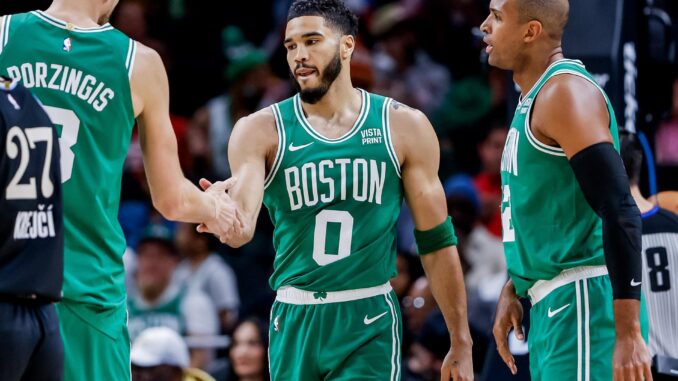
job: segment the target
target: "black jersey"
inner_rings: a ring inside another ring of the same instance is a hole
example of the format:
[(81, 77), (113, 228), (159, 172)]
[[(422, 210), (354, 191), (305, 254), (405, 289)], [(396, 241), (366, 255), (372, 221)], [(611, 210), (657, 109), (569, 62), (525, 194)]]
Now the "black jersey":
[(0, 294), (14, 296), (52, 300), (60, 300), (63, 277), (63, 228), (59, 141), (57, 132), (41, 105), (24, 86), (1, 79), (0, 84), (0, 143), (3, 148), (0, 155), (0, 185), (2, 192), (0, 199)]

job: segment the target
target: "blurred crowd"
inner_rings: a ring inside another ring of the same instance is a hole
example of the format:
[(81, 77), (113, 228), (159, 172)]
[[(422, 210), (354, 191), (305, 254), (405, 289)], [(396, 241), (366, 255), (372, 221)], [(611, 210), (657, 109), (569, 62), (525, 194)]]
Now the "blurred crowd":
[[(360, 17), (360, 34), (350, 67), (354, 85), (395, 99), (423, 111), (433, 123), (441, 144), (440, 176), (459, 240), (458, 248), (464, 267), (477, 380), (508, 380), (509, 374), (493, 348), (491, 328), (495, 305), (507, 276), (501, 241), (500, 186), (499, 169), (507, 128), (508, 75), (486, 65), (479, 26), (486, 15), (489, 0), (346, 0), (347, 5)], [(210, 236), (197, 233), (195, 225), (170, 223), (153, 210), (146, 182), (136, 129), (125, 165), (119, 218), (129, 244), (125, 257), (134, 379), (268, 380), (267, 349), (269, 311), (275, 297), (267, 282), (273, 266), (272, 226), (266, 210), (262, 209), (254, 241), (236, 250), (225, 246)], [(228, 143), (232, 126), (241, 117), (286, 98), (295, 92), (289, 77), (282, 40), (290, 0), (258, 0), (218, 3), (194, 0), (121, 0), (111, 24), (160, 53), (170, 77), (172, 121), (178, 141), (182, 168), (190, 180), (229, 178)], [(403, 380), (434, 380), (450, 344), (447, 330), (415, 252), (412, 219), (405, 205), (398, 226), (397, 276), (390, 281), (399, 298), (403, 316)], [(678, 136), (678, 95), (671, 116), (659, 129), (665, 147), (676, 147)], [(525, 343), (510, 340), (520, 371), (516, 379), (529, 380)], [(658, 160), (678, 165), (675, 149), (658, 147)]]

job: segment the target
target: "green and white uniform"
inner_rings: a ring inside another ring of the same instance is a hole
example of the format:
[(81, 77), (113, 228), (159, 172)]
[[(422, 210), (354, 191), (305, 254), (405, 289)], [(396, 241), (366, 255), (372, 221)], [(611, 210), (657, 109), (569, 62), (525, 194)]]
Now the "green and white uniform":
[(270, 359), (272, 378), (276, 380), (358, 379), (373, 380), (399, 379), (401, 325), (397, 300), (388, 283), (395, 274), (396, 224), (403, 196), (399, 164), (391, 141), (388, 120), (390, 99), (360, 90), (362, 98), (361, 112), (352, 128), (341, 138), (329, 139), (317, 133), (306, 119), (298, 95), (272, 106), (278, 133), (278, 150), (273, 167), (266, 179), (264, 201), (275, 228), (273, 240), (276, 251), (273, 274), (270, 280), (272, 288), (279, 292), (271, 313), (270, 342)]
[[(126, 155), (134, 122), (134, 116), (129, 80), (134, 64), (136, 42), (108, 24), (94, 28), (79, 28), (39, 11), (7, 16), (0, 34), (0, 71), (20, 80), (43, 103), (48, 114), (59, 131), (63, 188), (65, 242), (63, 300), (58, 306), (66, 352), (66, 380), (104, 379), (111, 380), (129, 380), (129, 345), (125, 324), (125, 295), (122, 257), (126, 243), (117, 219), (123, 162)], [(89, 349), (93, 344), (102, 350), (93, 351)]]
[(602, 236), (602, 221), (588, 205), (563, 149), (538, 142), (529, 127), (535, 99), (548, 80), (558, 75), (574, 75), (583, 78), (598, 88), (605, 100), (610, 118), (610, 130), (615, 148), (619, 149), (617, 124), (610, 101), (580, 61), (564, 59), (550, 65), (533, 87), (520, 101), (516, 109), (506, 141), (501, 164), (503, 241), (509, 273), (520, 296), (529, 296), (532, 302), (529, 342), (531, 373), (534, 380), (568, 379), (580, 381), (612, 379), (612, 354), (615, 336), (611, 286), (605, 265)]

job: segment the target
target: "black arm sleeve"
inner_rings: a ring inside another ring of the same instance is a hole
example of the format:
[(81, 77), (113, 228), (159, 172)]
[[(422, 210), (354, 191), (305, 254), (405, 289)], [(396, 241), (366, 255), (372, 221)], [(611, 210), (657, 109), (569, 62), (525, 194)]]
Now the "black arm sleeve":
[(642, 274), (641, 250), (642, 246), (640, 213), (630, 193), (629, 182), (620, 156), (611, 143), (598, 143), (584, 149), (570, 159), (570, 164), (586, 199), (595, 212), (602, 218), (604, 252), (615, 299), (640, 299), (641, 290), (640, 285)]

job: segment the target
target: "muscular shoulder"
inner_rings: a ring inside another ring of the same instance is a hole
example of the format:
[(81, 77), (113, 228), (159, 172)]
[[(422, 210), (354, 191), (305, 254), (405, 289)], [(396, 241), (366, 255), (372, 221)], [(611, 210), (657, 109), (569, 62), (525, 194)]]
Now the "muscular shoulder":
[(590, 117), (594, 114), (607, 114), (605, 101), (599, 89), (592, 83), (586, 79), (575, 75), (561, 74), (549, 80), (543, 87), (535, 100), (535, 104), (540, 106), (534, 108), (534, 115), (539, 116), (549, 116), (557, 119), (575, 117), (582, 113)]
[(612, 141), (609, 129), (610, 118), (604, 97), (598, 88), (588, 80), (575, 75), (563, 74), (550, 79), (540, 91), (534, 102), (531, 123), (532, 131), (539, 140), (550, 145), (563, 147), (568, 159), (584, 148), (596, 143), (606, 141)]
[(244, 117), (240, 118), (235, 125), (229, 145), (229, 150), (233, 149), (252, 150), (268, 155), (272, 152), (274, 156), (277, 148), (278, 138), (275, 121), (275, 117), (270, 107), (267, 107), (256, 112)]
[(132, 77), (133, 81), (137, 81), (150, 83), (154, 75), (158, 76), (158, 71), (162, 70), (164, 76), (164, 66), (160, 55), (153, 49), (141, 43), (137, 42), (137, 47), (135, 55), (135, 63)]
[(424, 113), (417, 109), (415, 109), (393, 100), (391, 103), (389, 112), (390, 124), (394, 145), (402, 165), (410, 157), (420, 152), (437, 153), (439, 148), (437, 138), (430, 122)]
[(130, 82), (135, 116), (137, 116), (148, 109), (160, 108), (164, 110), (169, 108), (169, 86), (166, 72), (162, 61), (158, 53), (154, 50), (142, 44), (137, 42), (137, 48), (135, 53), (133, 70)]

